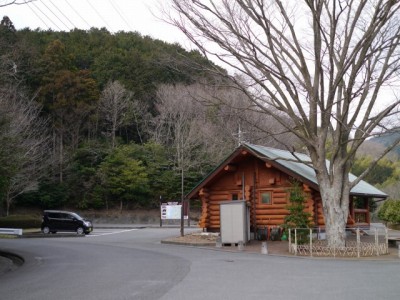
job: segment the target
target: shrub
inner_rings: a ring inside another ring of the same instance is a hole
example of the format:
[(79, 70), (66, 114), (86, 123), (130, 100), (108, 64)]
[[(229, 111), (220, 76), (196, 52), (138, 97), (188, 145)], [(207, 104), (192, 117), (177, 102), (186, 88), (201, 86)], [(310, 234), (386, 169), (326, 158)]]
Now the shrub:
[(389, 199), (384, 202), (381, 206), (378, 211), (378, 217), (382, 220), (389, 223), (396, 224), (400, 223), (400, 202), (399, 200)]
[(37, 216), (31, 215), (11, 215), (13, 216), (1, 217), (0, 218), (0, 228), (20, 228), (24, 229), (31, 228), (39, 228), (41, 225), (41, 218)]

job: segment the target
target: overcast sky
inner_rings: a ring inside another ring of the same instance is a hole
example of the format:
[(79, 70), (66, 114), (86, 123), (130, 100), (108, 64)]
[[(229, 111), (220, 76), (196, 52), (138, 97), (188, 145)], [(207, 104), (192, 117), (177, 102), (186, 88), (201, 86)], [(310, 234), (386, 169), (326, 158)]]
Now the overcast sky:
[[(133, 31), (172, 43), (177, 42), (186, 48), (190, 48), (190, 43), (188, 43), (181, 32), (172, 26), (160, 20), (156, 17), (161, 15), (158, 8), (160, 3), (165, 3), (165, 0), (34, 0), (33, 2), (21, 5), (14, 5), (0, 7), (1, 14), (1, 18), (5, 15), (9, 17), (17, 29), (28, 27), (32, 29), (40, 28), (45, 30), (50, 29), (57, 31), (68, 31), (74, 28), (87, 29), (94, 27), (100, 28), (105, 27), (111, 32), (116, 32), (121, 30), (128, 31)], [(0, 6), (13, 1), (11, 0), (0, 0)], [(16, 0), (21, 3), (26, 0)]]

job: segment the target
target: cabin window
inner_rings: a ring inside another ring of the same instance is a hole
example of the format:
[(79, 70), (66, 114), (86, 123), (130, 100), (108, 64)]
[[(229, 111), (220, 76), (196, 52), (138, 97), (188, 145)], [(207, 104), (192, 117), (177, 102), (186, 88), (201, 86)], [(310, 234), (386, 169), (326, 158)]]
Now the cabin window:
[(359, 197), (355, 197), (353, 198), (354, 208), (359, 209), (365, 209), (368, 207), (367, 203), (368, 205), (368, 201), (369, 199), (367, 198)]
[(239, 198), (238, 199), (238, 194), (236, 193), (234, 193), (230, 196), (232, 196), (232, 200), (238, 200)]
[(261, 192), (261, 198), (260, 196), (261, 202), (261, 204), (271, 204), (271, 198), (272, 200), (271, 193), (272, 192)]

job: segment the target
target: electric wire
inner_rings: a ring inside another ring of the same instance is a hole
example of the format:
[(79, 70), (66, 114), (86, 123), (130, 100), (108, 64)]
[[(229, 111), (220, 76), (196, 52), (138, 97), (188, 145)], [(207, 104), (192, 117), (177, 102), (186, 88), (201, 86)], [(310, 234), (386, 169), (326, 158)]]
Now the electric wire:
[(46, 17), (53, 25), (59, 29), (59, 31), (62, 31), (60, 27), (55, 23), (44, 13), (43, 12), (35, 3), (34, 0), (33, 2), (29, 2), (39, 11), (40, 11), (40, 13)]
[[(49, 4), (47, 4), (42, 0), (32, 0), (34, 1), (26, 0), (21, 0), (21, 2), (15, 1), (15, 2), (8, 0), (0, 0), (0, 7), (6, 3), (22, 4), (26, 4), (29, 8), (45, 27), (49, 29), (54, 28), (58, 28), (59, 31), (63, 31), (57, 23), (62, 24), (67, 30), (71, 30), (69, 24), (71, 24), (74, 28), (78, 28), (64, 12), (60, 9), (60, 5), (55, 4), (52, 0), (48, 0)], [(122, 10), (121, 10), (116, 1), (112, 0), (108, 0), (108, 1), (112, 7), (113, 11), (115, 11), (122, 20), (127, 27), (132, 31), (133, 30)], [(86, 1), (90, 7), (111, 32), (113, 32), (113, 29), (103, 16), (89, 0)], [(88, 23), (86, 19), (79, 12), (70, 2), (69, 0), (65, 0), (66, 3), (75, 14), (90, 28), (94, 27)], [(55, 17), (59, 21), (56, 22)], [(49, 26), (50, 23), (53, 26)]]
[(112, 6), (117, 13), (128, 27), (132, 32), (133, 30), (130, 25), (125, 18), (121, 12), (121, 11), (118, 6), (116, 2), (115, 4), (113, 0), (111, 0), (109, 1)]
[(37, 14), (35, 10), (33, 10), (33, 9), (29, 4), (28, 2), (26, 3), (29, 8), (36, 16), (45, 26), (46, 27), (49, 29), (50, 29), (50, 25), (49, 27), (46, 22)]
[(86, 0), (87, 2), (95, 12), (98, 16), (106, 25), (106, 27), (108, 27), (111, 32), (113, 32), (112, 28), (106, 21), (98, 12), (95, 8), (90, 2), (89, 0)]
[(89, 28), (89, 30), (92, 26), (80, 15), (78, 11), (76, 11), (72, 5), (67, 1), (69, 0), (65, 0), (65, 1), (70, 8), (81, 18), (81, 21), (82, 19), (85, 24), (86, 22), (86, 24)]
[(63, 15), (66, 20), (68, 20), (68, 22), (74, 27), (72, 28), (77, 28), (77, 27), (62, 11), (51, 1), (53, 0), (48, 0), (52, 5), (54, 7), (59, 11), (59, 13)]
[(70, 30), (70, 29), (56, 14), (42, 1), (44, 0), (40, 0), (40, 1), (55, 17), (68, 29), (66, 30)]

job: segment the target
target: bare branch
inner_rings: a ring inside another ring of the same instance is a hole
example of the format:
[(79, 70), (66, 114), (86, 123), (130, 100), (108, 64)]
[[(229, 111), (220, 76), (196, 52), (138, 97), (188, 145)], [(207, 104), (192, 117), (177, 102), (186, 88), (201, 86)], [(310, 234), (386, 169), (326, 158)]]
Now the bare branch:
[(28, 4), (26, 3), (37, 1), (35, 0), (7, 0), (9, 1), (3, 4), (0, 4), (0, 7), (4, 7), (12, 5), (21, 5)]

